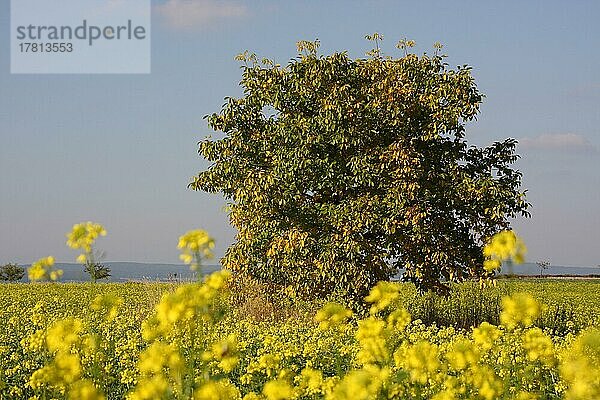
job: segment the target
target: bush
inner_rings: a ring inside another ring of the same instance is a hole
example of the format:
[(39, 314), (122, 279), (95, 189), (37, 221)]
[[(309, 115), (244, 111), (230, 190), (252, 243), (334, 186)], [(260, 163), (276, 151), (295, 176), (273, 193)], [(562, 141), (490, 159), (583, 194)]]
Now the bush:
[(25, 268), (19, 266), (13, 263), (9, 263), (0, 267), (0, 280), (2, 281), (15, 282), (20, 281), (24, 277), (25, 273)]
[(110, 268), (103, 265), (97, 263), (87, 262), (84, 267), (84, 271), (90, 275), (92, 282), (96, 282), (97, 280), (109, 278), (111, 276), (110, 272), (111, 272)]

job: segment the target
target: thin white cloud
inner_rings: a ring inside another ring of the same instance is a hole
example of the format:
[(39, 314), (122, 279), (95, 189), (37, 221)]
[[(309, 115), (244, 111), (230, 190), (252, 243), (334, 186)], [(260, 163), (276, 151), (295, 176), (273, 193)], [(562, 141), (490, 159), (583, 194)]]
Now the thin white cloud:
[(195, 30), (205, 28), (226, 19), (246, 17), (249, 14), (247, 8), (243, 5), (235, 2), (224, 0), (168, 0), (165, 2), (154, 6), (155, 12), (162, 18), (166, 25), (173, 29), (182, 30)]
[(573, 133), (561, 133), (557, 134), (545, 134), (532, 138), (523, 138), (519, 140), (520, 147), (527, 150), (565, 151), (568, 152), (581, 152), (594, 153), (598, 151), (597, 149), (588, 139), (581, 135)]

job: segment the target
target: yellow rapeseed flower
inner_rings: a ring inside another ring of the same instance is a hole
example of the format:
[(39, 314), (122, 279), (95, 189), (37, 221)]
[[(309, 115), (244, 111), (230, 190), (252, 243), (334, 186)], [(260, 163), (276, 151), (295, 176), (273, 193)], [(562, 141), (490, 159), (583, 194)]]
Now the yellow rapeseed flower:
[(46, 336), (46, 343), (49, 351), (51, 352), (62, 351), (69, 352), (72, 346), (79, 343), (81, 339), (79, 335), (83, 328), (83, 322), (79, 319), (70, 317), (65, 319), (56, 321), (47, 331)]
[(377, 399), (382, 385), (381, 380), (377, 373), (370, 369), (359, 370), (353, 371), (344, 376), (340, 383), (336, 386), (334, 390), (326, 396), (326, 400), (366, 400)]
[(500, 268), (502, 262), (506, 261), (510, 261), (516, 264), (520, 264), (524, 262), (524, 259), (527, 249), (524, 243), (513, 231), (505, 230), (494, 235), (484, 247), (483, 251), (484, 257), (485, 255), (484, 267), (487, 271), (492, 271)]
[(241, 398), (241, 396), (237, 388), (228, 382), (224, 381), (208, 381), (194, 391), (194, 400), (235, 400)]
[(62, 276), (63, 272), (62, 270), (53, 268), (55, 260), (52, 256), (47, 256), (49, 257), (42, 258), (32, 264), (28, 270), (28, 276), (29, 280), (33, 282), (38, 281), (56, 281)]
[(480, 358), (479, 352), (472, 342), (465, 339), (461, 339), (452, 344), (450, 351), (446, 354), (446, 358), (452, 368), (459, 371), (476, 364)]
[(249, 365), (248, 369), (251, 373), (255, 369), (263, 372), (269, 377), (273, 376), (280, 370), (281, 356), (276, 354), (264, 354), (259, 357), (258, 362), (256, 366)]
[(208, 319), (213, 317), (213, 309), (210, 307), (213, 302), (222, 292), (228, 280), (231, 276), (231, 272), (225, 270), (221, 270), (213, 273), (208, 276), (204, 283), (189, 284), (179, 286), (174, 293), (167, 293), (162, 296), (161, 301), (155, 306), (155, 314), (143, 323), (142, 328), (142, 335), (145, 340), (150, 341), (173, 334), (177, 334), (177, 330), (182, 324), (193, 320), (197, 317)]
[(123, 303), (123, 299), (112, 294), (105, 294), (96, 296), (90, 305), (91, 309), (98, 312), (108, 321), (112, 321), (117, 315), (119, 307), (121, 307)]
[(477, 369), (473, 375), (473, 382), (476, 387), (481, 398), (488, 400), (496, 400), (502, 395), (504, 390), (502, 381), (496, 375), (491, 368), (484, 366)]
[(227, 337), (226, 339), (213, 344), (210, 353), (211, 357), (219, 362), (219, 367), (225, 372), (230, 372), (234, 369), (238, 362), (238, 358), (237, 341), (236, 336), (232, 334)]
[(62, 389), (73, 383), (79, 379), (81, 375), (82, 369), (79, 357), (76, 355), (61, 351), (56, 354), (56, 355), (53, 361), (49, 364), (34, 372), (29, 379), (29, 385), (34, 389), (38, 389), (44, 386), (56, 387)]
[(527, 327), (533, 324), (533, 323), (539, 316), (542, 310), (542, 305), (529, 294), (525, 293), (518, 293), (511, 296), (507, 296), (502, 299), (502, 311), (500, 315), (500, 322), (507, 328), (512, 329), (520, 325)]
[(554, 346), (551, 338), (547, 335), (539, 328), (530, 328), (523, 335), (523, 347), (527, 352), (528, 359), (532, 361), (541, 360), (545, 365), (551, 366), (555, 364), (554, 350)]
[(105, 236), (107, 232), (104, 227), (100, 224), (88, 221), (73, 225), (71, 232), (67, 233), (67, 244), (70, 248), (83, 250), (85, 252), (77, 257), (77, 261), (81, 263), (85, 263), (92, 252), (92, 247), (96, 239), (100, 236)]
[(411, 380), (418, 383), (423, 384), (427, 383), (428, 379), (440, 369), (440, 361), (438, 355), (439, 351), (437, 345), (424, 341), (420, 341), (411, 346), (401, 346), (394, 354), (394, 360), (397, 365), (408, 372)]
[(387, 326), (392, 329), (396, 331), (402, 331), (410, 324), (411, 320), (411, 315), (406, 309), (402, 308), (398, 308), (389, 314), (387, 318)]
[(562, 377), (567, 383), (566, 399), (572, 400), (596, 399), (600, 398), (600, 329), (596, 328), (590, 328), (579, 335), (571, 347), (564, 351), (563, 359), (560, 366), (560, 372)]
[(495, 326), (487, 322), (483, 322), (478, 327), (473, 329), (473, 339), (476, 344), (482, 349), (487, 350), (491, 349), (494, 345), (495, 341), (501, 336), (502, 332)]
[(360, 349), (357, 355), (357, 360), (359, 363), (364, 365), (385, 362), (389, 357), (388, 350), (386, 346), (386, 342), (385, 321), (371, 317), (366, 319), (359, 321), (356, 335), (360, 348)]
[(229, 270), (221, 270), (213, 273), (207, 276), (204, 282), (204, 286), (211, 290), (215, 293), (223, 289), (231, 278), (232, 274)]
[(269, 400), (282, 400), (291, 399), (293, 396), (293, 389), (288, 382), (278, 379), (267, 382), (263, 388), (263, 393), (267, 398)]
[(250, 392), (243, 397), (243, 400), (264, 400), (264, 398), (260, 395), (253, 392)]
[(69, 388), (68, 399), (71, 400), (104, 400), (105, 396), (101, 393), (91, 381), (84, 379), (76, 382)]
[(214, 249), (215, 243), (213, 238), (204, 230), (192, 230), (187, 232), (179, 238), (178, 247), (182, 252), (180, 258), (185, 264), (189, 264), (192, 271), (199, 271), (202, 259), (209, 259), (213, 258), (212, 250)]
[(180, 354), (176, 347), (170, 344), (166, 344), (161, 342), (154, 342), (146, 349), (141, 353), (138, 363), (138, 367), (141, 374), (145, 376), (161, 375), (166, 369), (172, 377), (176, 377), (182, 370), (184, 363)]
[(323, 381), (323, 377), (322, 372), (311, 368), (304, 368), (298, 376), (297, 378), (300, 388), (308, 395), (314, 395), (318, 394), (322, 392)]
[(133, 392), (128, 395), (128, 400), (153, 400), (165, 398), (169, 390), (169, 384), (166, 379), (166, 378), (161, 375), (157, 375), (150, 378), (143, 378), (139, 380)]
[(399, 298), (399, 287), (397, 283), (382, 281), (372, 288), (369, 294), (364, 300), (373, 304), (370, 309), (370, 314), (375, 314), (379, 312), (384, 310), (390, 306)]
[(348, 309), (340, 304), (332, 302), (329, 302), (322, 307), (316, 314), (315, 321), (319, 323), (319, 328), (323, 330), (327, 330), (338, 326), (346, 322), (346, 320), (352, 316), (352, 311)]

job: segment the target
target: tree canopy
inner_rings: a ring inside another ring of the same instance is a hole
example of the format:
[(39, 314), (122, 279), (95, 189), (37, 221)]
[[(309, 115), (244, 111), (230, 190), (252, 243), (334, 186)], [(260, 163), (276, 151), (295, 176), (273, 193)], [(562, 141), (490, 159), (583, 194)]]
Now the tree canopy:
[[(299, 55), (284, 66), (245, 53), (237, 57), (242, 61), (241, 98), (228, 97), (220, 112), (207, 116), (209, 127), (224, 134), (219, 140), (208, 138), (200, 142), (199, 152), (211, 165), (190, 182), (191, 189), (222, 193), (229, 202), (229, 217), (238, 234), (222, 261), (224, 267), (254, 279), (284, 285), (301, 293), (317, 295), (339, 292), (358, 300), (377, 282), (403, 272), (402, 279), (416, 283), (418, 288), (446, 292), (447, 283), (473, 278), (485, 278), (494, 273), (483, 269), (482, 245), (494, 234), (509, 227), (511, 217), (528, 216), (525, 192), (520, 190), (521, 173), (510, 166), (517, 158), (514, 139), (507, 139), (482, 148), (467, 144), (465, 124), (477, 117), (483, 97), (477, 88), (469, 66), (449, 67), (436, 44), (434, 55), (408, 53), (413, 41), (401, 41), (397, 46), (405, 52), (399, 57), (382, 56), (378, 46), (364, 58), (352, 59), (346, 51), (320, 56), (317, 42), (298, 42)], [(380, 35), (370, 37), (379, 45)]]

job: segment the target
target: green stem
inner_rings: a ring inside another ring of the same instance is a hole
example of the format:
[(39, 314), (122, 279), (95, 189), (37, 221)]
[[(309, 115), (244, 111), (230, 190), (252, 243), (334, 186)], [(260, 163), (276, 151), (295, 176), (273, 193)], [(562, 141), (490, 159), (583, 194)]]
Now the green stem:
[(199, 251), (196, 251), (194, 255), (196, 261), (196, 265), (197, 271), (196, 270), (198, 281), (202, 283), (203, 275), (201, 260), (201, 256)]

